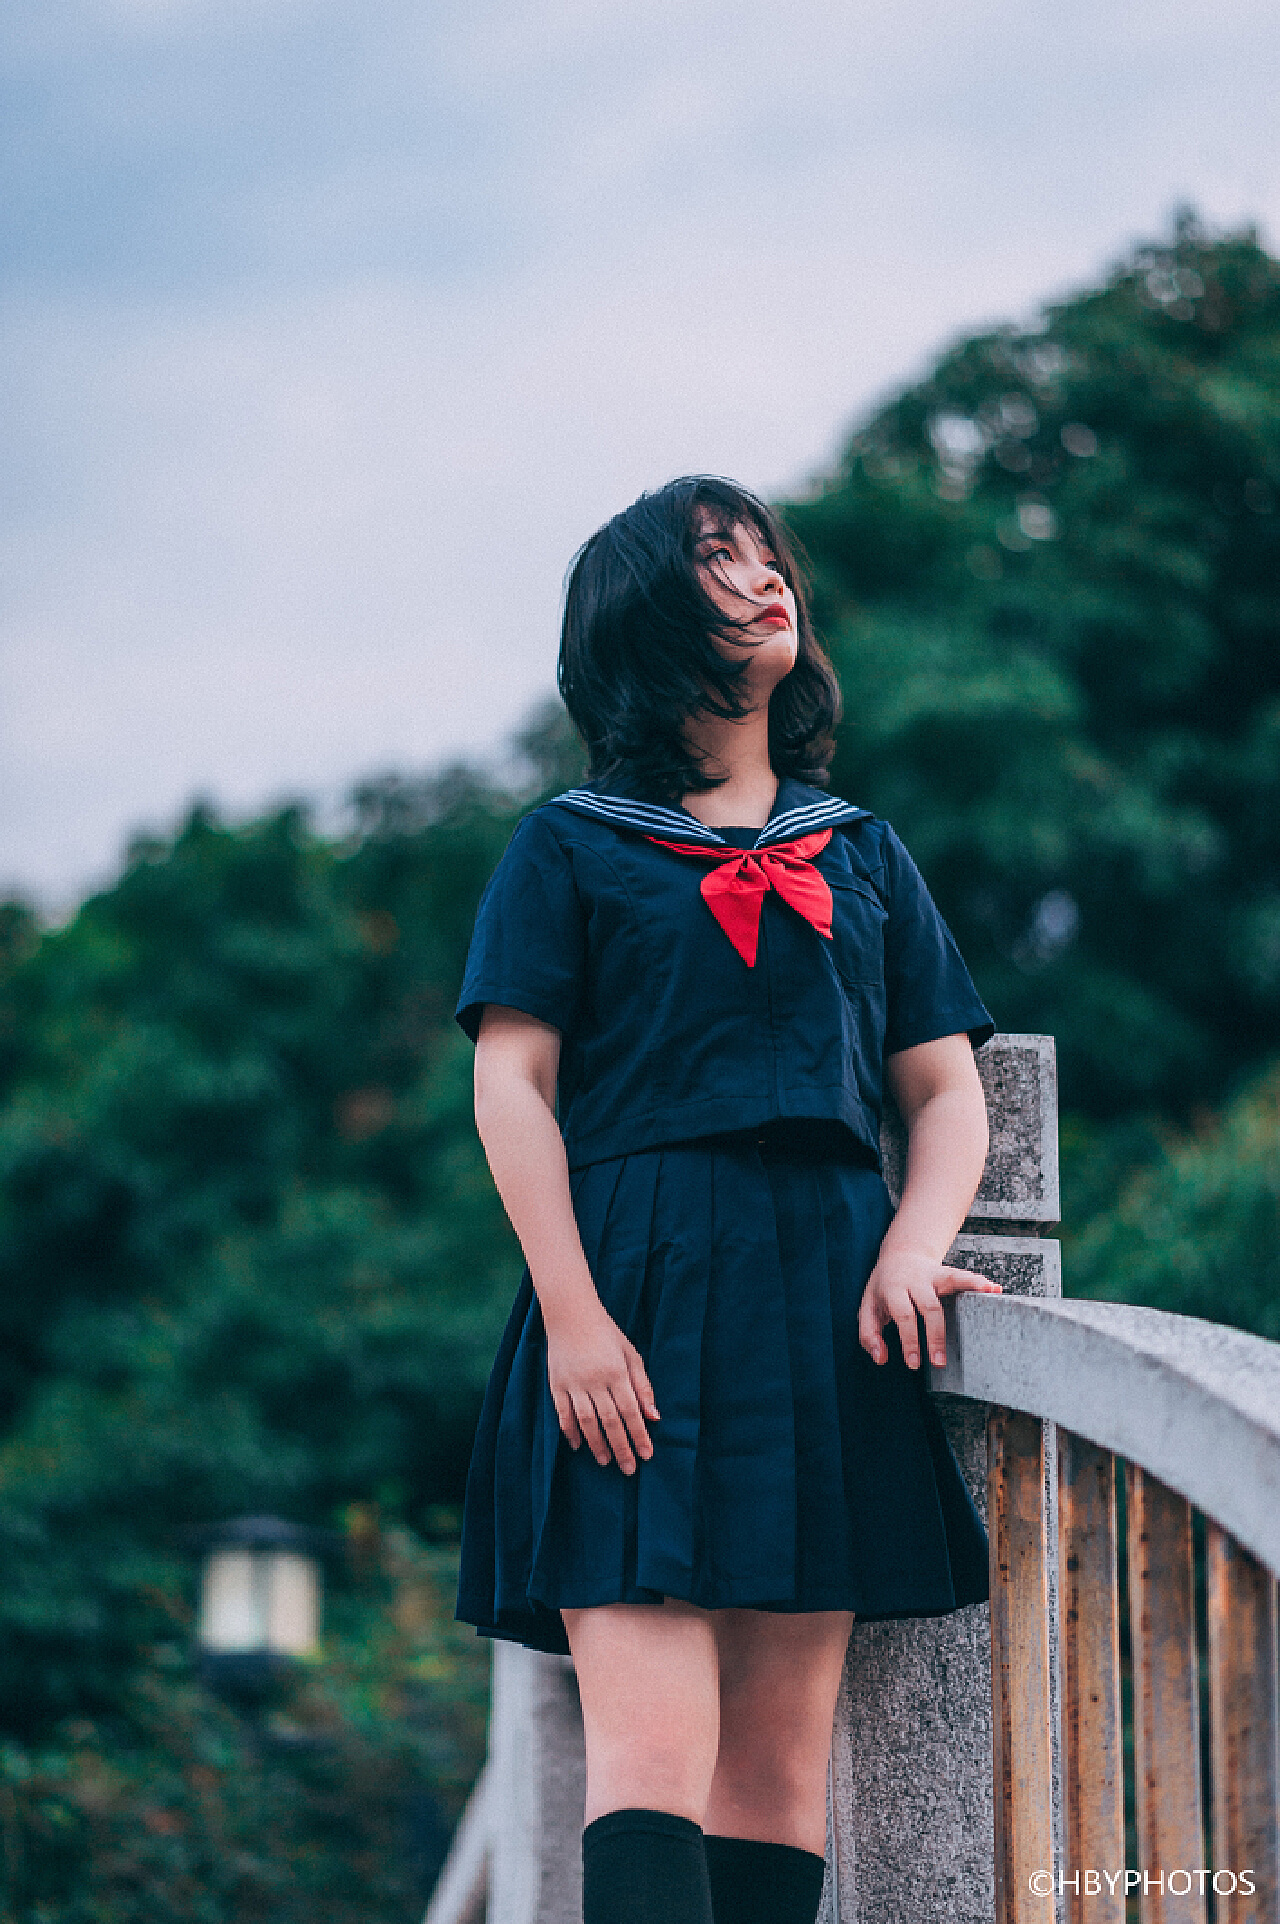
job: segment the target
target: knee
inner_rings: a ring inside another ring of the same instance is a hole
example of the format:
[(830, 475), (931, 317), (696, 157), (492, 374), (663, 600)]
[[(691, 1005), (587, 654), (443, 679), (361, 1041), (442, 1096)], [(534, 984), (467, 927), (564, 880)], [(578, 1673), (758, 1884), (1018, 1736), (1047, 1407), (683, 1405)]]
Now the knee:
[(675, 1741), (670, 1734), (647, 1733), (645, 1737), (624, 1739), (616, 1733), (598, 1733), (587, 1740), (587, 1818), (610, 1809), (635, 1807), (664, 1810), (702, 1822), (715, 1768), (715, 1743)]
[(701, 1821), (716, 1764), (718, 1730), (714, 1716), (681, 1715), (669, 1703), (630, 1704), (622, 1715), (585, 1719), (588, 1804), (594, 1810), (635, 1806), (668, 1810)]
[(795, 1822), (807, 1822), (816, 1804), (821, 1803), (825, 1823), (826, 1757), (818, 1755), (813, 1746), (777, 1738), (745, 1744), (723, 1739), (716, 1767), (716, 1796), (728, 1800), (744, 1817), (764, 1815), (783, 1822), (789, 1831)]

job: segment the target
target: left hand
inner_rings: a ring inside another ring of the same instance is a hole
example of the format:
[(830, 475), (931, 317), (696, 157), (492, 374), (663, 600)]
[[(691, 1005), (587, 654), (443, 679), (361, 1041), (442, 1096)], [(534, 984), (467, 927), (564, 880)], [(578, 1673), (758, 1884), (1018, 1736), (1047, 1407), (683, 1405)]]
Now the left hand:
[(981, 1274), (947, 1266), (925, 1252), (905, 1249), (882, 1252), (863, 1294), (858, 1320), (859, 1341), (876, 1364), (886, 1363), (889, 1354), (880, 1332), (891, 1320), (898, 1329), (904, 1360), (909, 1368), (919, 1368), (920, 1359), (917, 1317), (923, 1317), (930, 1359), (935, 1368), (946, 1363), (945, 1323), (940, 1299), (967, 1291), (1002, 1293), (1002, 1286)]

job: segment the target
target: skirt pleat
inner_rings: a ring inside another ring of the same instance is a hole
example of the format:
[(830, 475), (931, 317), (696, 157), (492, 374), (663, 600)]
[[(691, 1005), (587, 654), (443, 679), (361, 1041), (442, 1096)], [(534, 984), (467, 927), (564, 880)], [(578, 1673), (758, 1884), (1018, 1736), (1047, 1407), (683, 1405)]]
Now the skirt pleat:
[(464, 1521), (457, 1616), (484, 1631), (545, 1650), (567, 1651), (561, 1608), (679, 1598), (708, 1609), (849, 1610), (862, 1619), (936, 1615), (987, 1598), (987, 1536), (919, 1372), (906, 1369), (894, 1326), (884, 1329), (889, 1361), (876, 1366), (857, 1342), (857, 1309), (893, 1210), (879, 1172), (864, 1163), (724, 1139), (648, 1150), (575, 1170), (570, 1185), (584, 1252), (603, 1305), (644, 1355), (662, 1419), (649, 1426), (655, 1453), (631, 1478), (563, 1438), (548, 1385), (545, 1332), (527, 1268), (493, 1368), (473, 1450)]

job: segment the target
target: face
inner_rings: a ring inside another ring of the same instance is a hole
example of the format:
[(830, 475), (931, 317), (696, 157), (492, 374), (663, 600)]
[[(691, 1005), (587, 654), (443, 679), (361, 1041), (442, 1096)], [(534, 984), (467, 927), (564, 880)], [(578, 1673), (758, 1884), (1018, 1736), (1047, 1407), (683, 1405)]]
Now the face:
[(736, 623), (750, 623), (735, 637), (716, 640), (721, 652), (734, 659), (739, 648), (750, 648), (753, 656), (749, 679), (765, 695), (795, 664), (798, 651), (798, 623), (795, 597), (780, 571), (777, 560), (753, 525), (739, 522), (730, 529), (704, 509), (700, 516), (696, 550), (698, 574), (712, 602)]

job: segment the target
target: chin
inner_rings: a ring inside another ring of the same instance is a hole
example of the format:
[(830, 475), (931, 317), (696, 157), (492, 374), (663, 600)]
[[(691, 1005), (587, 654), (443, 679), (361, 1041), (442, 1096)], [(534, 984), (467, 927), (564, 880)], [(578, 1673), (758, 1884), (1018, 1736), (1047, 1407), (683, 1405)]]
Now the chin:
[(798, 658), (798, 647), (794, 633), (786, 632), (761, 645), (760, 656), (771, 665), (776, 665), (780, 676), (789, 672), (795, 665)]

